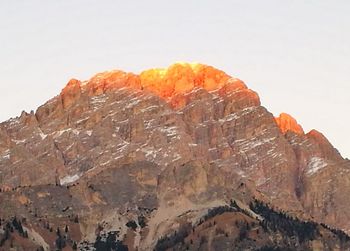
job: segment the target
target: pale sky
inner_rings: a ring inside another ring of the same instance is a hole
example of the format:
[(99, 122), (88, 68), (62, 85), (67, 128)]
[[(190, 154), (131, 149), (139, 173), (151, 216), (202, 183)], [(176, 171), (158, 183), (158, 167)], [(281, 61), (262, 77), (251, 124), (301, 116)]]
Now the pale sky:
[(223, 70), (230, 75), (240, 78), (252, 89), (258, 92), (264, 106), (277, 116), (281, 112), (286, 112), (294, 116), (307, 132), (313, 128), (323, 132), (344, 157), (350, 157), (350, 113), (350, 0), (344, 0), (223, 0), (179, 0), (175, 1), (157, 0), (137, 1), (127, 0), (0, 0), (0, 122), (19, 115), (22, 110), (34, 110), (50, 98), (58, 94), (70, 78), (87, 79), (99, 71), (120, 69), (137, 73), (147, 68), (167, 66), (177, 61), (200, 62)]

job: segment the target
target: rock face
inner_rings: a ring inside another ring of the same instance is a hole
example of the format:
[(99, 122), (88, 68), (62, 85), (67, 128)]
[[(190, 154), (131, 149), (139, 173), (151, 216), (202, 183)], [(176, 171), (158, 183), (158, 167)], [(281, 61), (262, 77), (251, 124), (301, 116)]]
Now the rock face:
[(283, 113), (278, 116), (280, 117), (275, 118), (277, 123), (281, 130), (284, 134), (289, 131), (291, 131), (298, 134), (304, 134), (304, 130), (302, 128), (293, 117), (292, 118), (289, 114)]
[[(153, 69), (145, 71), (138, 75), (119, 71), (104, 72), (96, 75), (87, 81), (71, 80), (60, 94), (38, 108), (37, 112), (25, 113), (0, 124), (0, 201), (7, 201), (0, 204), (0, 217), (4, 218), (19, 214), (28, 219), (28, 229), (38, 230), (35, 218), (44, 219), (59, 228), (74, 215), (79, 215), (79, 236), (74, 241), (96, 241), (96, 231), (118, 231), (118, 238), (126, 243), (130, 249), (148, 250), (154, 246), (157, 240), (179, 226), (179, 216), (192, 212), (185, 220), (192, 223), (209, 208), (224, 205), (234, 198), (244, 204), (249, 202), (254, 196), (303, 219), (311, 219), (350, 232), (350, 200), (346, 197), (350, 192), (350, 163), (341, 156), (322, 134), (314, 130), (305, 134), (301, 126), (290, 115), (282, 114), (277, 119), (261, 105), (258, 95), (247, 87), (242, 81), (210, 66), (198, 64), (175, 64), (166, 69)], [(125, 225), (129, 222), (135, 222), (136, 227), (134, 232)], [(144, 219), (148, 224), (143, 228), (140, 219)], [(48, 236), (42, 238), (49, 243)]]

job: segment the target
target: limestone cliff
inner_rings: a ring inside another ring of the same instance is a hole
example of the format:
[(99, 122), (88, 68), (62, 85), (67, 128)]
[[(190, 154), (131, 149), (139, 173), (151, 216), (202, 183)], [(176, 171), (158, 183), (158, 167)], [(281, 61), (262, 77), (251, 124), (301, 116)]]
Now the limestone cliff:
[[(118, 238), (128, 244), (129, 249), (147, 250), (152, 248), (160, 237), (179, 227), (178, 218), (185, 215), (188, 222), (195, 222), (208, 208), (227, 205), (233, 198), (247, 205), (253, 198), (257, 198), (302, 219), (310, 219), (350, 233), (350, 201), (346, 196), (350, 191), (350, 162), (344, 159), (322, 134), (314, 130), (305, 134), (301, 126), (290, 115), (282, 114), (276, 119), (261, 103), (257, 94), (251, 90), (240, 80), (210, 66), (199, 64), (177, 63), (166, 69), (151, 69), (138, 74), (115, 71), (100, 73), (86, 81), (71, 79), (61, 93), (31, 113), (23, 112), (20, 117), (14, 118), (0, 124), (0, 202), (0, 217), (6, 219), (18, 214), (27, 219), (29, 229), (40, 231), (42, 222), (63, 228), (67, 224), (76, 229), (75, 241), (83, 247), (83, 240), (93, 242), (100, 231), (118, 231)], [(51, 234), (42, 232), (43, 239), (52, 247)], [(137, 224), (133, 232), (126, 224), (131, 222)], [(147, 222), (147, 227), (142, 227), (141, 219)], [(75, 217), (79, 217), (79, 222), (74, 222)]]

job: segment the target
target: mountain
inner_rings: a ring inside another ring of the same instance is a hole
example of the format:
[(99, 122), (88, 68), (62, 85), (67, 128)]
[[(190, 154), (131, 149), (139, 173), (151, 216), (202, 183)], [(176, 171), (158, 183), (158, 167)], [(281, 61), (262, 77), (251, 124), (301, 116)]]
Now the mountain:
[(276, 118), (261, 104), (258, 94), (251, 90), (240, 80), (210, 66), (199, 64), (177, 63), (165, 69), (147, 70), (138, 75), (121, 71), (110, 71), (97, 74), (87, 81), (70, 80), (59, 95), (53, 98), (33, 112), (23, 114), (0, 124), (0, 216), (3, 229), (0, 233), (0, 250), (7, 250), (11, 245), (20, 250), (50, 250), (61, 249), (100, 250), (236, 250), (298, 250), (349, 250), (350, 216), (350, 165), (321, 133), (315, 130), (306, 133), (293, 117), (284, 113)]

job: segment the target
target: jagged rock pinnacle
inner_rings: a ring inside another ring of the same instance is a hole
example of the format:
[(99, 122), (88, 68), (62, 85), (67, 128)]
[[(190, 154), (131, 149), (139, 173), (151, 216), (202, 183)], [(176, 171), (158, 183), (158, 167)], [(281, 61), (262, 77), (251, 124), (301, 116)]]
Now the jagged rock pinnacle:
[(289, 131), (291, 131), (298, 134), (304, 134), (304, 130), (303, 129), (291, 115), (285, 113), (281, 113), (279, 117), (275, 118), (276, 121), (279, 127), (283, 133), (285, 133)]

